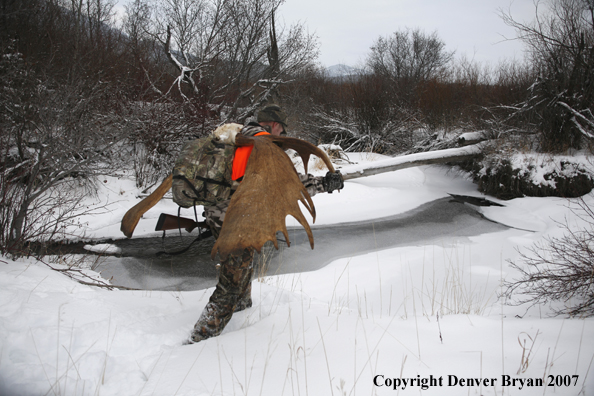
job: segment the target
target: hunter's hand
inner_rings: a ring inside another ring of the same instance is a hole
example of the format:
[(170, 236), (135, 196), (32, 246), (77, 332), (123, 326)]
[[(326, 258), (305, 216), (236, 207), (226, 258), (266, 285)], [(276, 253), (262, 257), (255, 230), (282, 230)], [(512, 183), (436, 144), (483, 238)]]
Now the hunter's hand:
[(323, 185), (326, 192), (331, 193), (335, 190), (341, 190), (344, 186), (344, 182), (340, 171), (332, 172), (328, 171), (323, 180)]

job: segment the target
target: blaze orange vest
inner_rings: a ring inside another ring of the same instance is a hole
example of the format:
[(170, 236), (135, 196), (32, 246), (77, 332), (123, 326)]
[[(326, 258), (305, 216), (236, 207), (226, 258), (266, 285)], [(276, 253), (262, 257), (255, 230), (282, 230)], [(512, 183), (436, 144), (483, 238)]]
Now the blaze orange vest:
[[(232, 180), (237, 180), (243, 177), (244, 175), (249, 157), (253, 149), (253, 146), (243, 146), (236, 148), (232, 168)], [(263, 131), (256, 134), (253, 136), (258, 136), (267, 134), (271, 134)]]

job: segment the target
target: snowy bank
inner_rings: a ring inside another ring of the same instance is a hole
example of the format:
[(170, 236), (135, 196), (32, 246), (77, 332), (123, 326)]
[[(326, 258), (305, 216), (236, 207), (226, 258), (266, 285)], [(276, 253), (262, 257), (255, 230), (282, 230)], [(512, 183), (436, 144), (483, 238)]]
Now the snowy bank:
[[(546, 237), (559, 235), (564, 231), (557, 222), (567, 220), (576, 229), (584, 224), (561, 198), (525, 198), (506, 201), (503, 207), (478, 208), (485, 216), (515, 228), (456, 241), (444, 236), (443, 242), (389, 249), (337, 260), (317, 271), (268, 277), (253, 281), (254, 306), (235, 315), (221, 336), (192, 345), (182, 345), (213, 289), (190, 292), (112, 291), (80, 284), (32, 259), (12, 260), (0, 257), (0, 395), (276, 395), (492, 395), (593, 394), (594, 319), (549, 318), (550, 307), (507, 306), (497, 299), (502, 280), (517, 277), (507, 260), (517, 260), (519, 251)], [(343, 192), (313, 197), (319, 217), (316, 223), (329, 224), (375, 218), (403, 212), (451, 193), (480, 196), (470, 180), (438, 167), (420, 167), (347, 181)], [(88, 220), (87, 237), (119, 237), (119, 219), (137, 200), (137, 192), (127, 180), (108, 179), (101, 199), (113, 205), (109, 215)], [(141, 220), (135, 236), (149, 235), (160, 212), (176, 213), (174, 204), (164, 199)], [(594, 196), (588, 195), (585, 202), (594, 205)]]

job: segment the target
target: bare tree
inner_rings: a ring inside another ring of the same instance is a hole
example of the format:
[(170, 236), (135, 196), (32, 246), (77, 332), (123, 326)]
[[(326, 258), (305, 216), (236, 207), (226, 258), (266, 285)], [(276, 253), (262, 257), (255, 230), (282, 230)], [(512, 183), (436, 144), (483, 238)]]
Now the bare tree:
[(591, 0), (551, 0), (546, 11), (540, 12), (541, 2), (537, 0), (535, 20), (531, 23), (517, 22), (509, 12), (501, 12), (501, 16), (506, 23), (516, 29), (519, 37), (527, 46), (529, 50), (531, 66), (536, 77), (528, 92), (525, 100), (512, 108), (511, 115), (535, 126), (543, 136), (543, 148), (552, 151), (563, 150), (570, 147), (579, 148), (584, 137), (588, 140), (594, 139), (594, 4)]
[(164, 73), (159, 66), (162, 52), (161, 48), (153, 38), (150, 33), (151, 25), (151, 8), (142, 0), (135, 0), (126, 5), (126, 13), (122, 25), (122, 30), (127, 36), (125, 51), (132, 58), (127, 60), (132, 65), (133, 83), (130, 88), (134, 94), (134, 97), (140, 99), (148, 99), (156, 97), (160, 97), (164, 94), (160, 88)]
[(234, 120), (242, 122), (264, 103), (271, 100), (280, 85), (285, 83), (288, 78), (315, 59), (317, 47), (313, 36), (306, 34), (304, 29), (298, 25), (286, 31), (275, 25), (274, 15), (283, 0), (167, 0), (162, 7), (152, 9), (157, 22), (152, 27), (152, 35), (162, 43), (171, 65), (175, 68), (177, 75), (166, 95), (177, 92), (183, 100), (192, 102), (203, 107), (205, 112), (214, 111), (221, 116), (220, 121)]
[(367, 64), (371, 71), (393, 82), (400, 96), (406, 96), (408, 92), (414, 92), (420, 82), (436, 78), (443, 72), (447, 64), (452, 60), (454, 52), (445, 51), (445, 44), (438, 36), (436, 31), (428, 35), (418, 28), (413, 30), (409, 29), (394, 32), (392, 36), (378, 38), (371, 48), (371, 52), (368, 59)]

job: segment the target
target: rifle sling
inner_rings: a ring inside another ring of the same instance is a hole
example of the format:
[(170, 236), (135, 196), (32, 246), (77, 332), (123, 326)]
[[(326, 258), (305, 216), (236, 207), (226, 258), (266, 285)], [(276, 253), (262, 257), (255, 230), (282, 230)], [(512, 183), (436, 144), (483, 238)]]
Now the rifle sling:
[(155, 256), (160, 257), (164, 255), (172, 256), (182, 254), (189, 250), (192, 245), (196, 242), (200, 240), (205, 239), (213, 235), (211, 230), (206, 230), (206, 231), (199, 233), (199, 235), (186, 247), (181, 250), (172, 252), (162, 251), (157, 252)]
[[(156, 253), (156, 258), (161, 256), (166, 255), (170, 256), (177, 255), (184, 253), (189, 250), (192, 245), (196, 242), (200, 240), (205, 239), (213, 235), (211, 230), (207, 229), (206, 231), (202, 232), (199, 226), (199, 235), (185, 248), (181, 250), (173, 252), (168, 252), (164, 250)], [(178, 227), (180, 234), (180, 239), (182, 236), (181, 232), (180, 215), (181, 207), (178, 207), (178, 216), (177, 214)], [(196, 206), (194, 204), (194, 210), (196, 221), (197, 223), (198, 221), (196, 209)], [(163, 230), (163, 241), (165, 237), (166, 231), (167, 230)]]

